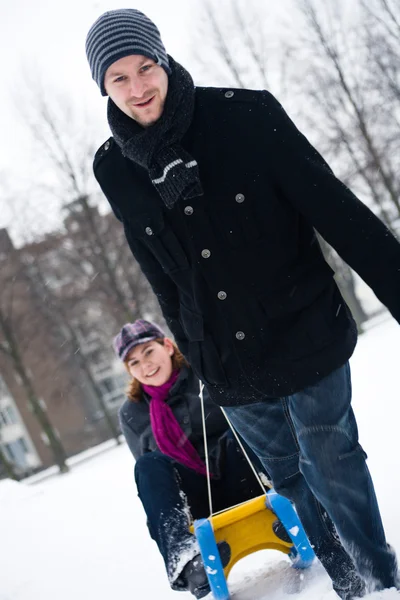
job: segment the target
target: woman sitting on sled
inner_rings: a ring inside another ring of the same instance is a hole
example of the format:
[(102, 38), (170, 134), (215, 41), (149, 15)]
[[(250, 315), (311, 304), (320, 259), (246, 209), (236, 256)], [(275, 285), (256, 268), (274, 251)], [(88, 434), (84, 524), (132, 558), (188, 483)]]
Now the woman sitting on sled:
[[(202, 422), (198, 380), (173, 341), (156, 325), (143, 319), (124, 325), (114, 342), (116, 353), (124, 363), (131, 377), (128, 398), (120, 409), (121, 430), (136, 461), (135, 478), (139, 497), (146, 513), (150, 535), (156, 542), (164, 560), (171, 588), (177, 590), (188, 590), (197, 598), (202, 598), (211, 591), (199, 554), (199, 548), (196, 540), (189, 530), (190, 520), (208, 516), (209, 511)], [(253, 473), (218, 406), (214, 404), (204, 391), (204, 402), (214, 511), (219, 511), (259, 495), (260, 491)], [(222, 563), (229, 562), (229, 549), (225, 543), (219, 547)], [(252, 455), (255, 465), (257, 459)]]

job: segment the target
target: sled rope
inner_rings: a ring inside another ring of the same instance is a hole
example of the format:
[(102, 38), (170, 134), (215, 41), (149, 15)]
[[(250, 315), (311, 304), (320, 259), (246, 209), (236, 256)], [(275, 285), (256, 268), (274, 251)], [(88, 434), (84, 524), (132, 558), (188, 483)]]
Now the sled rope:
[[(204, 448), (205, 453), (206, 473), (207, 478), (208, 498), (209, 505), (210, 519), (213, 515), (213, 507), (212, 500), (211, 483), (209, 463), (208, 446), (207, 440), (206, 421), (205, 416), (204, 401), (203, 392), (204, 386), (202, 382), (200, 382), (200, 400), (201, 404), (202, 424), (203, 428)], [(212, 520), (210, 520), (211, 524), (212, 527)]]
[(266, 487), (262, 481), (260, 476), (258, 472), (257, 472), (246, 451), (236, 431), (232, 425), (223, 407), (220, 407), (223, 414), (228, 423), (228, 424), (236, 439), (244, 455), (247, 460), (249, 465), (252, 470), (254, 475), (260, 486), (262, 490), (262, 493), (266, 494)]
[[(210, 515), (209, 515), (211, 526), (213, 526), (211, 517), (214, 516), (213, 509), (209, 461), (207, 437), (206, 422), (204, 404), (204, 399), (203, 395), (204, 385), (200, 381), (200, 396), (204, 445), (205, 457), (207, 484), (209, 508)], [(237, 433), (231, 423), (223, 407), (220, 408), (247, 461), (264, 494), (266, 494), (266, 487), (262, 481), (260, 476), (257, 472), (248, 455)], [(230, 509), (224, 509), (214, 514), (217, 515)]]

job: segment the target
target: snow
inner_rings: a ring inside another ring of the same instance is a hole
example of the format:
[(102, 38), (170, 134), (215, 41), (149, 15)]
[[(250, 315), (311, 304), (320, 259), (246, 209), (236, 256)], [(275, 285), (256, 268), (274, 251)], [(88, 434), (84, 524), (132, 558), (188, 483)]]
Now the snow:
[[(119, 600), (132, 599), (194, 600), (190, 594), (173, 592), (169, 588), (162, 561), (155, 544), (148, 535), (143, 510), (137, 497), (133, 477), (133, 460), (126, 445), (116, 447), (111, 444), (82, 461), (76, 460), (70, 474), (20, 483), (0, 481), (0, 566), (0, 600)], [(358, 419), (361, 443), (369, 454), (369, 466), (373, 476), (389, 541), (400, 555), (400, 539), (398, 501), (400, 495), (399, 460), (395, 446), (399, 430), (399, 354), (400, 330), (394, 320), (388, 318), (362, 336), (352, 362), (354, 398), (353, 405)], [(337, 598), (323, 569), (317, 564), (303, 572), (294, 571), (283, 554), (271, 551), (263, 551), (245, 558), (234, 567), (229, 578), (232, 600), (281, 600), (286, 596), (296, 600), (333, 600)], [(394, 589), (368, 596), (368, 600), (399, 600), (399, 595)]]

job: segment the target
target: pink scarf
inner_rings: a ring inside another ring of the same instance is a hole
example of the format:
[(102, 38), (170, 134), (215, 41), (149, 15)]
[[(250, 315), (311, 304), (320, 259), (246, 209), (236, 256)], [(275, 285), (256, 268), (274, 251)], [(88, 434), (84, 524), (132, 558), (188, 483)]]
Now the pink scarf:
[(170, 407), (166, 402), (170, 391), (172, 387), (177, 380), (179, 375), (179, 371), (174, 371), (169, 380), (161, 386), (154, 386), (142, 385), (144, 391), (151, 397), (150, 406), (150, 418), (153, 434), (156, 442), (161, 452), (187, 467), (202, 475), (206, 475), (206, 466), (180, 426)]

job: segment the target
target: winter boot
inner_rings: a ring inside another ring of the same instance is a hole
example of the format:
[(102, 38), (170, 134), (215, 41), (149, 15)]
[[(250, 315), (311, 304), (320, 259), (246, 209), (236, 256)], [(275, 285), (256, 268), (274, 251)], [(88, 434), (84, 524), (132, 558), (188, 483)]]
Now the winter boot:
[(335, 586), (333, 586), (335, 591), (342, 600), (355, 600), (364, 597), (367, 591), (366, 586), (359, 576), (355, 574), (353, 580), (346, 589), (342, 589)]
[[(202, 559), (200, 553), (191, 560), (187, 563), (182, 572), (182, 578), (186, 581), (189, 591), (194, 595), (196, 599), (201, 599), (211, 592), (206, 572), (203, 565)], [(217, 544), (220, 555), (222, 565), (224, 569), (229, 562), (231, 554), (229, 545), (225, 542), (221, 542)]]

